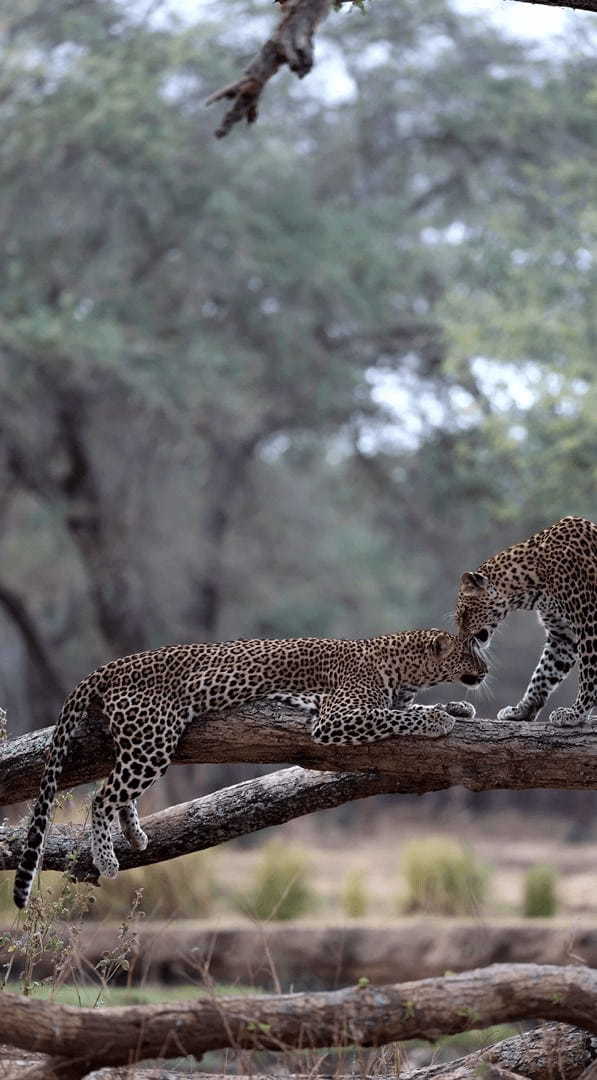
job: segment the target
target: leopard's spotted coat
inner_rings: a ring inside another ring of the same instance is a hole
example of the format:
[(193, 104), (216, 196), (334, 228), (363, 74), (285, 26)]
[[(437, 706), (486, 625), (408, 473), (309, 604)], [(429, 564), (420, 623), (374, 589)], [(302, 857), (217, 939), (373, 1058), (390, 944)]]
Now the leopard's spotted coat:
[(549, 716), (550, 724), (570, 726), (589, 721), (591, 711), (597, 704), (597, 524), (583, 518), (569, 516), (525, 540), (489, 558), (474, 571), (462, 574), (456, 612), (460, 634), (464, 637), (474, 636), (483, 644), (487, 644), (495, 627), (511, 610), (536, 608), (546, 631), (546, 642), (541, 656), (520, 703), (499, 710), (498, 720), (533, 720), (578, 659), (579, 681), (577, 698), (572, 706), (555, 709)]
[(460, 681), (472, 686), (482, 681), (487, 669), (477, 645), (439, 630), (413, 630), (361, 640), (318, 639), (250, 640), (169, 646), (116, 659), (86, 677), (67, 698), (57, 724), (15, 882), (15, 904), (25, 907), (39, 862), (57, 786), (73, 730), (90, 709), (100, 713), (107, 722), (116, 747), (116, 766), (94, 799), (92, 815), (92, 850), (95, 867), (106, 877), (114, 877), (118, 870), (111, 837), (111, 823), (118, 813), (125, 838), (135, 848), (142, 850), (148, 841), (140, 827), (135, 801), (166, 769), (189, 722), (209, 711), (226, 709), (262, 696), (306, 708), (311, 717), (311, 736), (320, 743), (361, 744), (405, 733), (437, 737), (450, 732), (456, 715), (474, 716), (474, 709), (467, 703), (453, 703), (445, 707), (410, 704), (417, 689), (443, 682)]

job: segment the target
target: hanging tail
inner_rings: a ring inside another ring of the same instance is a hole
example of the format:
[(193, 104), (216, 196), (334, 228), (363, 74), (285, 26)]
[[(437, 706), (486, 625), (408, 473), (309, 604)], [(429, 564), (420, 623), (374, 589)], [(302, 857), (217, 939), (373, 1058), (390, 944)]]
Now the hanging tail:
[[(59, 778), (66, 758), (73, 732), (79, 720), (85, 714), (89, 695), (81, 696), (80, 685), (66, 700), (55, 728), (48, 758), (41, 781), (39, 794), (32, 812), (25, 846), (16, 872), (14, 888), (14, 902), (18, 908), (23, 908), (27, 905), (36, 873), (40, 863), (45, 839), (49, 826)], [(75, 705), (75, 694), (78, 700)]]

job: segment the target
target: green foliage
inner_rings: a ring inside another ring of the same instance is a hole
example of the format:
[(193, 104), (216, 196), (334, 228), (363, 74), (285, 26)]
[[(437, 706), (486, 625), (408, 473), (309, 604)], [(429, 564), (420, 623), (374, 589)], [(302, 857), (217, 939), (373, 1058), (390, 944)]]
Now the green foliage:
[(369, 898), (367, 888), (365, 871), (358, 869), (352, 869), (346, 876), (341, 899), (342, 909), (345, 915), (351, 918), (360, 918), (366, 916), (369, 905)]
[(550, 917), (556, 914), (558, 906), (557, 889), (558, 874), (552, 866), (538, 864), (529, 868), (525, 876), (524, 882), (523, 913), (525, 917), (533, 918), (538, 917)]
[(301, 917), (313, 910), (316, 905), (316, 896), (309, 883), (309, 862), (304, 852), (297, 848), (290, 847), (281, 841), (273, 840), (264, 847), (259, 863), (255, 870), (253, 884), (235, 898), (237, 909), (259, 920), (287, 920)]
[(477, 862), (472, 853), (464, 848), (459, 842), (440, 836), (431, 836), (420, 840), (414, 840), (405, 845), (401, 861), (401, 865), (408, 891), (403, 903), (405, 911), (442, 915), (468, 915), (475, 914), (482, 910), (486, 894), (487, 872)]

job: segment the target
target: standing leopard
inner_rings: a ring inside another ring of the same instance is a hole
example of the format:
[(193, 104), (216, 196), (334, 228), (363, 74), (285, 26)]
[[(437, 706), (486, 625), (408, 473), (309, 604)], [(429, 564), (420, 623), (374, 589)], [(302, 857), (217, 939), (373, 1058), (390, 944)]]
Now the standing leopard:
[(549, 716), (550, 724), (572, 726), (588, 722), (592, 708), (597, 705), (597, 524), (583, 518), (568, 516), (524, 541), (514, 545), (488, 559), (475, 571), (467, 571), (461, 577), (456, 614), (460, 634), (486, 645), (499, 622), (513, 609), (536, 609), (546, 632), (546, 642), (541, 656), (521, 701), (498, 711), (498, 720), (532, 721), (545, 704), (549, 696), (565, 677), (578, 659), (579, 667), (578, 694), (573, 706), (555, 709)]
[(18, 907), (26, 906), (40, 858), (60, 775), (74, 729), (89, 711), (105, 718), (116, 747), (116, 766), (92, 801), (92, 857), (98, 872), (106, 877), (115, 878), (118, 868), (111, 837), (111, 824), (118, 813), (123, 834), (133, 849), (144, 850), (148, 839), (140, 827), (135, 800), (166, 771), (187, 724), (207, 712), (233, 707), (260, 697), (303, 708), (310, 715), (312, 738), (319, 743), (362, 744), (406, 733), (438, 738), (452, 730), (455, 716), (473, 717), (474, 709), (469, 703), (455, 702), (442, 707), (411, 704), (417, 689), (457, 680), (469, 685), (481, 684), (488, 667), (475, 642), (465, 641), (444, 631), (432, 629), (400, 632), (362, 640), (304, 638), (281, 640), (249, 640), (169, 646), (116, 659), (87, 676), (66, 699), (55, 730), (15, 881), (14, 899)]

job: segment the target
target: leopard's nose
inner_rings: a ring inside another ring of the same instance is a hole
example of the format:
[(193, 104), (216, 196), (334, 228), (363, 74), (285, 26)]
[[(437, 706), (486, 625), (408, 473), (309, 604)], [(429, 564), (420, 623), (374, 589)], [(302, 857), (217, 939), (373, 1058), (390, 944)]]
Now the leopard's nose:
[(481, 673), (465, 673), (462, 675), (460, 680), (463, 684), (473, 686), (478, 685), (484, 680), (485, 676), (485, 672)]

